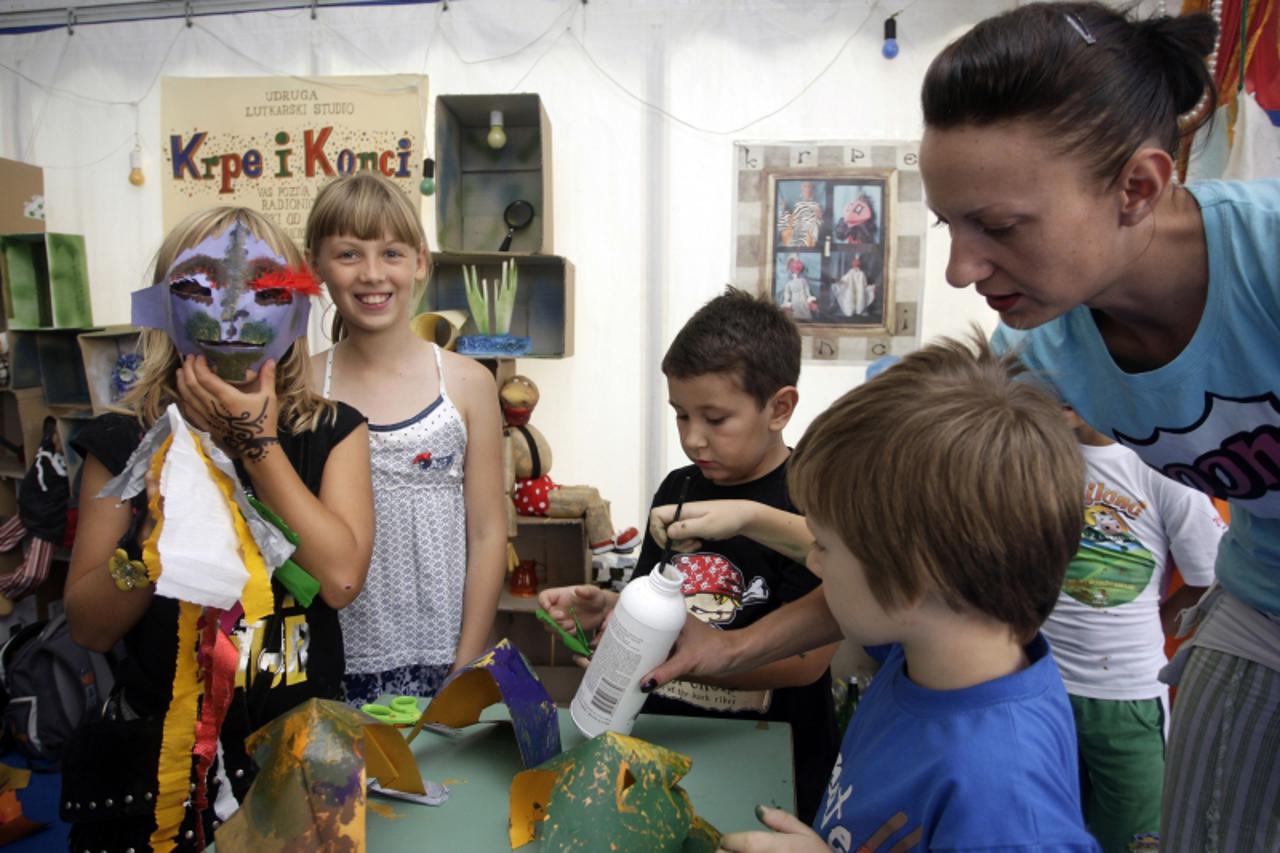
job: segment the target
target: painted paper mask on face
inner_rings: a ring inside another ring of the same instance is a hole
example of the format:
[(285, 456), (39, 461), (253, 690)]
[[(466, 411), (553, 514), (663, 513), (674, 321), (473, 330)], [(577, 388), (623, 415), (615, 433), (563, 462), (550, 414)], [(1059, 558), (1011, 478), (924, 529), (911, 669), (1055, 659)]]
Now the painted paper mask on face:
[(225, 230), (180, 253), (159, 282), (132, 295), (132, 324), (167, 332), (181, 355), (204, 355), (219, 377), (230, 382), (242, 382), (249, 370), (257, 371), (269, 359), (279, 359), (295, 340), (306, 333), (311, 296), (320, 293), (316, 281), (306, 270), (290, 269), (286, 260), (250, 231), (245, 223), (238, 221)]

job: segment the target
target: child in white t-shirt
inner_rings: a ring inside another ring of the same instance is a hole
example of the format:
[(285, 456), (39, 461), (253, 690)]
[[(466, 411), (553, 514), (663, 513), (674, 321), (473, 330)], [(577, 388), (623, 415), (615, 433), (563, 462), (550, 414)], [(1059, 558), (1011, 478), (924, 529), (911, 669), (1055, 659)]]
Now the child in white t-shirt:
[[(1042, 630), (1050, 641), (1072, 704), (1078, 733), (1082, 799), (1087, 824), (1106, 851), (1157, 850), (1164, 762), (1164, 686), (1156, 677), (1165, 662), (1163, 625), (1170, 625), (1180, 610), (1195, 603), (1213, 579), (1213, 567), (1220, 537), (1227, 529), (1209, 498), (1159, 474), (1130, 450), (1105, 438), (1067, 409), (1086, 463), (1085, 522), (1079, 551), (1070, 564), (1057, 605)], [(1170, 551), (1187, 585), (1166, 598), (1167, 559)]]

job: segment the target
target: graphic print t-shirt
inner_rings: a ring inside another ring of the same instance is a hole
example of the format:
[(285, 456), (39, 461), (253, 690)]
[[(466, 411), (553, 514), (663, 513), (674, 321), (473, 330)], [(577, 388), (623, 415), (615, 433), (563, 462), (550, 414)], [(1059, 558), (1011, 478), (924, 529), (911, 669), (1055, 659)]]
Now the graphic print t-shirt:
[(1157, 473), (1126, 448), (1115, 444), (1102, 447), (1080, 446), (1086, 465), (1084, 525), (1080, 548), (1070, 564), (1059, 601), (1042, 630), (1049, 639), (1069, 693), (1098, 699), (1133, 700), (1161, 697), (1167, 689), (1156, 678), (1165, 661), (1159, 605), (1166, 584), (1165, 567), (1170, 550), (1188, 585), (1209, 586), (1219, 542), (1226, 527), (1208, 497)]
[[(236, 683), (238, 689), (223, 729), (224, 739), (241, 738), (310, 697), (338, 698), (344, 666), (343, 648), (337, 613), (318, 596), (307, 609), (296, 603), (278, 581), (272, 580), (275, 612), (262, 622), (250, 626), (241, 619), (233, 636), (241, 654)], [(171, 698), (176, 662), (178, 608), (176, 600), (157, 595), (124, 639), (127, 655), (116, 678), (132, 710), (142, 716), (163, 714)], [(338, 403), (332, 416), (323, 417), (316, 430), (296, 434), (280, 431), (280, 446), (308, 489), (318, 495), (329, 452), (365, 420), (354, 408)], [(144, 434), (134, 418), (109, 413), (91, 421), (72, 444), (82, 456), (94, 455), (113, 476), (120, 473)], [(251, 489), (251, 481), (241, 472), (241, 482)]]
[(1090, 853), (1099, 847), (1084, 828), (1080, 806), (1075, 726), (1067, 696), (1045, 640), (1039, 636), (1025, 648), (1031, 666), (1013, 674), (964, 689), (940, 691), (926, 689), (909, 680), (901, 645), (867, 649), (883, 663), (853, 716), (812, 828), (838, 853), (898, 853), (952, 850), (1039, 851), (1043, 853)]
[[(806, 567), (741, 535), (727, 540), (703, 541), (700, 552), (672, 557), (685, 575), (686, 607), (704, 621), (727, 631), (745, 627), (788, 602), (796, 600), (819, 586), (820, 582)], [(698, 705), (656, 694), (647, 699), (642, 712), (786, 721), (792, 726), (797, 783), (797, 803), (800, 814), (813, 814), (837, 751), (838, 741), (829, 670), (808, 686), (773, 690), (767, 712), (714, 710), (732, 703), (732, 693), (717, 688), (695, 689)], [(794, 513), (786, 488), (786, 462), (755, 481), (733, 486), (719, 486), (706, 479), (694, 464), (671, 472), (656, 491), (652, 506), (677, 503), (684, 480), (690, 478), (686, 501), (729, 499), (749, 500)], [(661, 560), (662, 550), (647, 532), (634, 574), (645, 575)]]
[(991, 340), (998, 351), (1019, 347), (1025, 362), (1043, 375), (1090, 426), (1131, 449), (1166, 476), (1231, 503), (1231, 524), (1219, 551), (1215, 574), (1223, 587), (1235, 597), (1272, 617), (1280, 617), (1280, 361), (1276, 357), (1280, 334), (1280, 179), (1244, 182), (1206, 181), (1186, 186), (1200, 205), (1208, 254), (1209, 276), (1206, 304), (1193, 338), (1174, 360), (1155, 370), (1132, 374), (1121, 370), (1111, 357), (1088, 308), (1083, 305), (1037, 328), (1021, 332), (1001, 326)]

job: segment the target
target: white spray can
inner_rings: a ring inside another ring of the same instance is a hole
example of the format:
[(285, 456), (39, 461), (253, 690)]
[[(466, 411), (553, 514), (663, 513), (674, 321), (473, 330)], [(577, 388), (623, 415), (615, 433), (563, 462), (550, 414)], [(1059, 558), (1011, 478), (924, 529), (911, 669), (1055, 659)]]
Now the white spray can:
[(668, 656), (686, 619), (686, 609), (682, 592), (683, 575), (675, 567), (665, 564), (646, 575), (630, 582), (622, 592), (570, 707), (571, 717), (585, 737), (591, 738), (607, 730), (625, 735), (629, 733), (647, 696), (639, 690), (641, 679)]

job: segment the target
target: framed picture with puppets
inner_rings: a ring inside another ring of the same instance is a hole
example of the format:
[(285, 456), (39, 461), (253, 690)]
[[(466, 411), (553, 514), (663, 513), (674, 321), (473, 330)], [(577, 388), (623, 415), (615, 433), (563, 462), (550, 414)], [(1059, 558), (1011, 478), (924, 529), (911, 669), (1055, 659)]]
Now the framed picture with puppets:
[(805, 340), (806, 358), (866, 362), (887, 354), (907, 352), (916, 347), (925, 215), (914, 143), (818, 143), (736, 143), (737, 185), (734, 257), (735, 285), (769, 297), (796, 322)]

